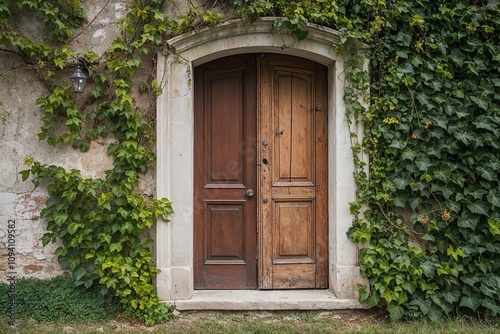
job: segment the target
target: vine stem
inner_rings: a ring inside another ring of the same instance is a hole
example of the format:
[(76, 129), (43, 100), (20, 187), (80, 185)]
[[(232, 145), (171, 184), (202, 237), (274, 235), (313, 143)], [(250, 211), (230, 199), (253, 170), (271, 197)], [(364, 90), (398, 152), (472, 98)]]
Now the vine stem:
[(384, 216), (391, 226), (394, 227), (399, 230), (405, 232), (408, 230), (412, 233), (416, 234), (417, 235), (423, 235), (426, 233), (421, 233), (417, 232), (412, 228), (409, 226), (407, 226), (407, 229), (399, 227), (392, 221), (384, 211), (384, 210), (380, 204), (378, 204), (380, 211)]
[(67, 43), (69, 44), (70, 43), (76, 38), (79, 36), (92, 25), (95, 20), (99, 17), (106, 7), (110, 4), (111, 0), (108, 0), (108, 1), (94, 17), (87, 25), (86, 27), (82, 29), (79, 33), (74, 35)]

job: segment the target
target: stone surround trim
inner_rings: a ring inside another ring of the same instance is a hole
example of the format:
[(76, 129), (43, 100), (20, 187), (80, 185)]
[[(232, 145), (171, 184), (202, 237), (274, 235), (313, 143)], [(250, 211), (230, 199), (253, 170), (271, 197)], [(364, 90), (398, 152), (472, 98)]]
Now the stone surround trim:
[[(156, 263), (161, 272), (155, 281), (160, 299), (178, 304), (181, 308), (198, 307), (211, 307), (206, 304), (195, 304), (201, 300), (217, 298), (231, 301), (236, 291), (224, 290), (214, 293), (193, 290), (193, 165), (194, 129), (193, 67), (214, 59), (235, 54), (263, 52), (282, 53), (306, 58), (328, 66), (328, 114), (329, 224), (329, 290), (318, 290), (309, 296), (323, 296), (317, 300), (337, 300), (330, 305), (336, 305), (340, 308), (353, 308), (357, 304), (357, 283), (362, 281), (357, 264), (358, 247), (347, 238), (346, 233), (352, 222), (348, 204), (355, 199), (354, 169), (349, 131), (345, 118), (345, 107), (343, 99), (345, 54), (335, 54), (331, 44), (341, 36), (337, 31), (315, 25), (309, 25), (309, 35), (305, 40), (299, 41), (287, 32), (278, 32), (272, 27), (273, 19), (267, 18), (252, 23), (242, 20), (229, 21), (223, 24), (184, 34), (168, 40), (169, 45), (175, 49), (176, 53), (158, 53), (158, 79), (163, 89), (157, 100), (157, 198), (168, 197), (173, 203), (174, 212), (169, 223), (158, 222), (156, 228)], [(239, 294), (239, 302), (230, 302), (225, 305), (245, 304), (245, 300), (256, 309), (263, 292), (256, 290)], [(301, 298), (299, 293), (291, 291), (269, 294), (294, 300), (298, 308)], [(357, 128), (357, 134), (362, 135), (362, 128)], [(313, 300), (308, 305), (315, 305)]]

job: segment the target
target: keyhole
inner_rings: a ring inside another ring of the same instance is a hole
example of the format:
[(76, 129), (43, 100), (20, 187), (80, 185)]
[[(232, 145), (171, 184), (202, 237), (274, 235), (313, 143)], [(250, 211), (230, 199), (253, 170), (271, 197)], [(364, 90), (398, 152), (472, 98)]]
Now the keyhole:
[(266, 165), (268, 164), (268, 161), (265, 157), (262, 161), (263, 164)]

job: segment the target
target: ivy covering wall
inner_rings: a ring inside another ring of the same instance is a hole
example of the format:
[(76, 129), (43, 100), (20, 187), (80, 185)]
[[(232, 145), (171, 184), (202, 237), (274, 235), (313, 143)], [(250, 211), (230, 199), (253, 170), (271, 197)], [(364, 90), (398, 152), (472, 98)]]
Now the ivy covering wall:
[[(461, 313), (495, 316), (500, 312), (500, 190), (498, 178), (500, 167), (500, 5), (498, 0), (373, 0), (303, 1), (229, 0), (208, 2), (205, 7), (190, 6), (175, 18), (168, 18), (163, 7), (175, 1), (133, 0), (128, 16), (119, 23), (123, 33), (103, 55), (83, 51), (93, 86), (88, 93), (88, 103), (79, 106), (71, 94), (63, 70), (72, 65), (77, 55), (67, 44), (86, 20), (77, 0), (19, 1), (0, 0), (0, 45), (15, 53), (33, 68), (35, 76), (45, 84), (49, 93), (37, 101), (45, 114), (39, 138), (51, 145), (70, 145), (82, 151), (88, 150), (90, 140), (111, 134), (117, 140), (107, 148), (115, 163), (103, 179), (84, 179), (78, 170), (67, 171), (58, 166), (50, 166), (28, 159), (24, 179), (32, 176), (36, 182), (47, 181), (49, 197), (41, 216), (49, 221), (43, 243), (62, 240), (63, 244), (56, 252), (62, 265), (72, 270), (76, 283), (88, 286), (97, 284), (120, 297), (126, 315), (152, 324), (168, 319), (168, 310), (157, 298), (151, 281), (157, 270), (152, 263), (152, 253), (143, 240), (145, 231), (160, 217), (167, 221), (173, 205), (166, 199), (147, 199), (136, 192), (139, 179), (154, 156), (146, 143), (151, 137), (149, 128), (131, 93), (133, 88), (158, 92), (161, 88), (156, 80), (137, 82), (134, 76), (141, 63), (157, 51), (174, 52), (165, 44), (168, 37), (237, 16), (253, 20), (261, 16), (282, 17), (275, 22), (276, 29), (289, 29), (299, 40), (307, 37), (306, 21), (338, 29), (344, 35), (336, 46), (352, 53), (344, 74), (350, 83), (346, 90), (347, 119), (364, 124), (364, 138), (351, 134), (356, 165), (357, 199), (352, 205), (353, 225), (348, 234), (360, 247), (360, 269), (370, 286), (360, 288), (360, 300), (370, 306), (386, 307), (392, 319), (423, 317), (434, 319)], [(50, 43), (39, 45), (11, 27), (13, 12), (37, 11), (45, 23)], [(363, 69), (354, 38), (370, 46), (368, 74)], [(371, 164), (366, 167), (359, 155), (367, 153)], [(368, 109), (359, 102), (360, 97), (370, 103)]]
[(495, 317), (500, 311), (500, 191), (499, 182), (500, 160), (500, 9), (498, 1), (420, 1), (381, 2), (368, 13), (365, 7), (348, 2), (344, 8), (353, 22), (359, 17), (374, 17), (368, 41), (371, 45), (370, 88), (370, 108), (365, 114), (366, 137), (364, 147), (370, 154), (370, 176), (362, 180), (358, 204), (368, 205), (363, 220), (356, 220), (350, 234), (353, 240), (364, 246), (361, 252), (360, 265), (363, 274), (370, 281), (370, 292), (362, 288), (361, 300), (372, 306), (386, 306), (392, 318), (425, 316), (434, 319), (459, 312)]
[[(497, 0), (481, 1), (388, 1), (378, 0), (350, 1), (345, 0), (336, 2), (320, 1), (239, 1), (248, 15), (273, 14), (286, 17), (275, 25), (289, 27), (300, 39), (308, 36), (304, 21), (327, 25), (344, 32), (344, 47), (348, 47), (350, 38), (356, 38), (370, 45), (369, 88), (361, 68), (361, 62), (354, 54), (347, 67), (346, 78), (352, 83), (346, 90), (347, 117), (363, 121), (365, 131), (363, 141), (353, 133), (353, 151), (359, 172), (355, 176), (358, 186), (357, 201), (350, 206), (355, 219), (348, 235), (360, 245), (360, 269), (369, 282), (369, 287), (360, 286), (360, 299), (370, 307), (379, 306), (387, 309), (392, 319), (426, 317), (432, 319), (463, 313), (488, 317), (498, 315), (500, 308), (500, 192), (499, 182), (500, 160), (500, 6)], [(356, 99), (369, 91), (370, 108), (365, 109)], [(361, 153), (368, 153), (370, 158), (369, 173), (360, 158)]]

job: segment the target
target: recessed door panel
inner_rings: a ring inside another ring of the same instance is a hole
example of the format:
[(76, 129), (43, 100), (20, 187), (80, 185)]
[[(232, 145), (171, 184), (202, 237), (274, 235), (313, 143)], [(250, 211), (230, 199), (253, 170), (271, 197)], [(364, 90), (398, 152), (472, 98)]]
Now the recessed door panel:
[(241, 146), (244, 141), (245, 130), (244, 115), (244, 97), (245, 77), (244, 68), (237, 68), (224, 71), (205, 71), (205, 77), (206, 93), (207, 97), (205, 106), (207, 127), (206, 144), (210, 148), (206, 151), (211, 153), (209, 159), (207, 169), (210, 173), (207, 180), (207, 185), (223, 184), (225, 185), (230, 184), (243, 186), (244, 180), (244, 155), (240, 154)]
[(276, 132), (274, 139), (275, 155), (274, 159), (273, 182), (306, 182), (311, 183), (314, 176), (314, 156), (310, 156), (314, 151), (314, 114), (306, 111), (314, 107), (312, 98), (314, 72), (298, 71), (291, 71), (284, 68), (275, 67), (271, 73), (272, 77), (273, 91), (278, 93), (273, 97), (272, 108), (275, 112), (272, 121), (272, 125)]
[(218, 261), (222, 263), (229, 260), (233, 263), (244, 263), (245, 256), (244, 252), (245, 248), (245, 202), (213, 202), (207, 201), (205, 204), (206, 223), (204, 240), (206, 240), (206, 259), (205, 263), (215, 263)]
[(313, 263), (315, 247), (314, 246), (314, 201), (288, 201), (283, 199), (280, 201), (273, 201), (275, 216), (273, 234), (274, 239), (273, 242), (274, 247), (273, 256), (273, 263)]

